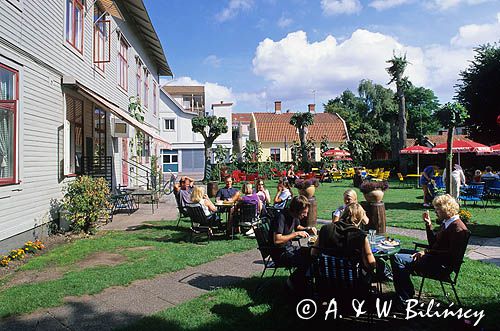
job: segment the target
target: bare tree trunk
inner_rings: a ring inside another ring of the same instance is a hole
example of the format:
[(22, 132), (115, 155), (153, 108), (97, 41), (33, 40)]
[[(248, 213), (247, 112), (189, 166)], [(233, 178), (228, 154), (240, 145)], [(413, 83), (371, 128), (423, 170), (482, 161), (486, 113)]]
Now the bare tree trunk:
[(306, 147), (305, 134), (304, 129), (300, 130), (299, 131), (299, 136), (301, 145), (302, 165), (303, 171), (307, 171), (308, 166), (308, 155)]
[[(399, 102), (399, 112), (398, 116), (399, 132), (399, 150), (406, 148), (407, 132), (407, 123), (406, 114), (405, 99), (404, 92), (400, 84), (397, 84), (397, 94)], [(400, 171), (403, 173), (407, 173), (407, 160), (406, 156), (400, 155)], [(398, 81), (401, 82), (401, 77), (399, 77)]]
[(447, 143), (446, 160), (446, 166), (445, 164), (447, 176), (446, 177), (446, 191), (449, 195), (451, 192), (451, 180), (452, 166), (453, 160), (452, 145), (454, 133), (454, 128), (453, 126), (448, 129)]
[(211, 175), (211, 154), (210, 150), (212, 146), (212, 143), (210, 142), (205, 141), (205, 147), (204, 154), (205, 158), (204, 175), (203, 182), (206, 183), (209, 181), (210, 181)]
[(391, 117), (390, 122), (390, 139), (391, 153), (391, 157), (394, 161), (395, 160), (399, 158), (399, 149), (398, 132), (398, 128), (396, 123), (396, 119), (395, 117)]

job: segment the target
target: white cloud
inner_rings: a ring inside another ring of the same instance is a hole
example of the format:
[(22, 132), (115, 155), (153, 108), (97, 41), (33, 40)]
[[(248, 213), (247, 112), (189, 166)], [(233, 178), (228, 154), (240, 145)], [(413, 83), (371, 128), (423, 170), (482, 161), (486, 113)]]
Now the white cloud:
[(203, 64), (209, 65), (215, 68), (216, 68), (220, 67), (222, 60), (215, 55), (212, 55), (214, 54), (208, 56), (203, 60)]
[(251, 9), (254, 3), (253, 0), (230, 0), (227, 6), (220, 12), (216, 15), (216, 19), (220, 22), (224, 22), (233, 18), (238, 15), (240, 11), (248, 10)]
[(371, 2), (370, 1), (369, 6), (374, 8), (379, 11), (385, 10), (405, 4), (412, 2), (412, 0), (375, 0)]
[(459, 28), (459, 32), (456, 36), (452, 38), (451, 43), (452, 45), (462, 47), (472, 47), (476, 46), (490, 42), (499, 41), (500, 39), (500, 11), (497, 15), (497, 22), (490, 24), (484, 24), (480, 25), (476, 24), (466, 25)]
[(491, 1), (492, 0), (428, 0), (426, 3), (427, 7), (432, 8), (430, 9), (446, 10), (463, 4), (470, 5), (475, 5)]
[(362, 6), (359, 0), (321, 0), (321, 6), (324, 14), (327, 15), (350, 14), (361, 12)]
[(293, 23), (293, 19), (289, 18), (286, 18), (283, 14), (278, 21), (277, 25), (281, 28), (286, 28), (292, 24)]
[(208, 82), (202, 83), (190, 77), (184, 76), (167, 82), (161, 81), (162, 84), (177, 86), (205, 86), (205, 99), (206, 108), (209, 109), (212, 104), (216, 103), (220, 103), (221, 101), (228, 102), (232, 102), (236, 105), (236, 100), (235, 96), (232, 91), (232, 88), (221, 85), (217, 83), (212, 82)]

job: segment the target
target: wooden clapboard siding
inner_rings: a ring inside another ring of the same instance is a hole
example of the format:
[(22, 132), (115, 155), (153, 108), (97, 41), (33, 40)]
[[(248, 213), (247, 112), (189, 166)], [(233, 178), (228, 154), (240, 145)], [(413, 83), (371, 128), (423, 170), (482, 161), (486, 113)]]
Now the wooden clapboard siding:
[[(21, 96), (18, 111), (18, 161), (17, 165), (20, 184), (0, 186), (0, 198), (9, 197), (0, 200), (0, 241), (29, 230), (50, 220), (50, 212), (51, 199), (61, 199), (63, 186), (72, 179), (60, 179), (61, 129), (64, 117), (64, 93), (74, 94), (61, 86), (62, 76), (73, 76), (80, 83), (124, 109), (128, 109), (129, 95), (136, 95), (136, 56), (139, 56), (150, 72), (150, 77), (158, 83), (157, 66), (149, 56), (142, 38), (131, 24), (132, 20), (119, 21), (109, 17), (111, 21), (111, 38), (110, 63), (105, 63), (105, 72), (101, 73), (93, 64), (93, 11), (91, 7), (84, 19), (84, 32), (83, 55), (78, 55), (65, 41), (65, 14), (66, 0), (46, 0), (42, 1), (22, 0), (22, 6), (17, 7), (7, 0), (0, 0), (0, 63), (14, 63), (21, 76), (19, 89)], [(116, 27), (121, 31), (130, 45), (128, 56), (128, 90), (125, 94), (118, 86), (117, 66), (118, 42)], [(84, 138), (92, 134), (92, 103), (81, 98), (84, 102)], [(113, 153), (109, 117), (108, 113), (107, 120), (107, 147), (109, 154)], [(145, 120), (154, 127), (158, 127), (157, 118), (152, 114), (153, 106), (145, 115)], [(120, 153), (114, 163), (117, 177), (121, 177)], [(153, 83), (150, 81), (150, 105), (153, 99)], [(14, 49), (1, 42), (2, 38), (13, 45)], [(121, 153), (121, 145), (118, 149)]]

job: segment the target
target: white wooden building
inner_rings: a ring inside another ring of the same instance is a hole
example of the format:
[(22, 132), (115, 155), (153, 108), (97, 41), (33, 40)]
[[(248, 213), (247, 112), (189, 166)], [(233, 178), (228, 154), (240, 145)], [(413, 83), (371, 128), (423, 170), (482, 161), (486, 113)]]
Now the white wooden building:
[[(62, 196), (62, 187), (76, 175), (102, 173), (112, 185), (132, 185), (130, 160), (149, 164), (149, 157), (170, 146), (159, 134), (159, 76), (172, 76), (160, 42), (148, 15), (142, 0), (59, 0), (55, 1), (21, 0), (0, 0), (0, 253), (38, 234), (56, 215), (52, 212), (54, 201)], [(144, 123), (140, 122), (131, 117), (128, 109), (130, 96), (139, 96), (144, 112)], [(137, 149), (138, 143), (131, 143), (137, 129), (146, 135), (142, 148)], [(141, 150), (143, 155), (137, 156), (137, 150)]]

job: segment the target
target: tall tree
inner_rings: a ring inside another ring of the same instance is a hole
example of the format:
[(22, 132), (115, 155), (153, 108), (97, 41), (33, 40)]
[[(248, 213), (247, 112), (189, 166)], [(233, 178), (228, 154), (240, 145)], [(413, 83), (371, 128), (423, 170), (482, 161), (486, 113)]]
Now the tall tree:
[(211, 174), (211, 149), (214, 141), (222, 134), (228, 132), (227, 120), (223, 117), (211, 116), (199, 116), (192, 118), (192, 132), (199, 133), (204, 137), (205, 159), (204, 176), (203, 181), (206, 182), (210, 180)]
[(470, 113), (470, 117), (466, 122), (470, 132), (470, 136), (475, 140), (485, 144), (495, 144), (500, 143), (500, 128), (497, 124), (497, 118), (500, 114), (499, 81), (500, 83), (500, 43), (495, 43), (480, 46), (474, 50), (475, 54), (474, 59), (466, 70), (461, 72), (461, 82), (456, 86), (457, 90), (457, 100), (466, 107)]
[(410, 83), (409, 84), (408, 88), (405, 92), (405, 98), (408, 117), (408, 136), (420, 140), (427, 134), (436, 132), (439, 128), (439, 122), (434, 119), (434, 113), (439, 109), (440, 105), (437, 97), (432, 90), (422, 87), (417, 87)]
[(446, 171), (448, 175), (446, 178), (446, 189), (447, 193), (451, 193), (451, 182), (452, 164), (453, 158), (452, 149), (452, 145), (455, 127), (463, 125), (464, 121), (469, 117), (467, 110), (461, 104), (454, 102), (456, 103), (447, 103), (436, 112), (437, 117), (442, 126), (448, 129), (447, 143), (446, 162)]
[[(406, 59), (406, 54), (402, 56), (398, 56), (394, 54), (392, 59), (385, 61), (391, 65), (386, 69), (391, 77), (389, 84), (396, 82), (396, 96), (399, 108), (398, 118), (399, 136), (399, 143), (398, 150), (402, 149), (406, 147), (407, 131), (406, 106), (405, 103), (405, 90), (408, 84), (408, 77), (404, 76), (404, 72), (408, 63)], [(400, 158), (400, 165), (405, 173), (406, 171), (406, 158)]]
[(299, 135), (300, 144), (301, 148), (302, 162), (302, 170), (308, 170), (309, 166), (307, 149), (306, 134), (306, 128), (314, 123), (314, 117), (312, 113), (308, 112), (302, 112), (304, 113), (299, 112), (294, 114), (291, 118), (289, 123), (297, 128)]

